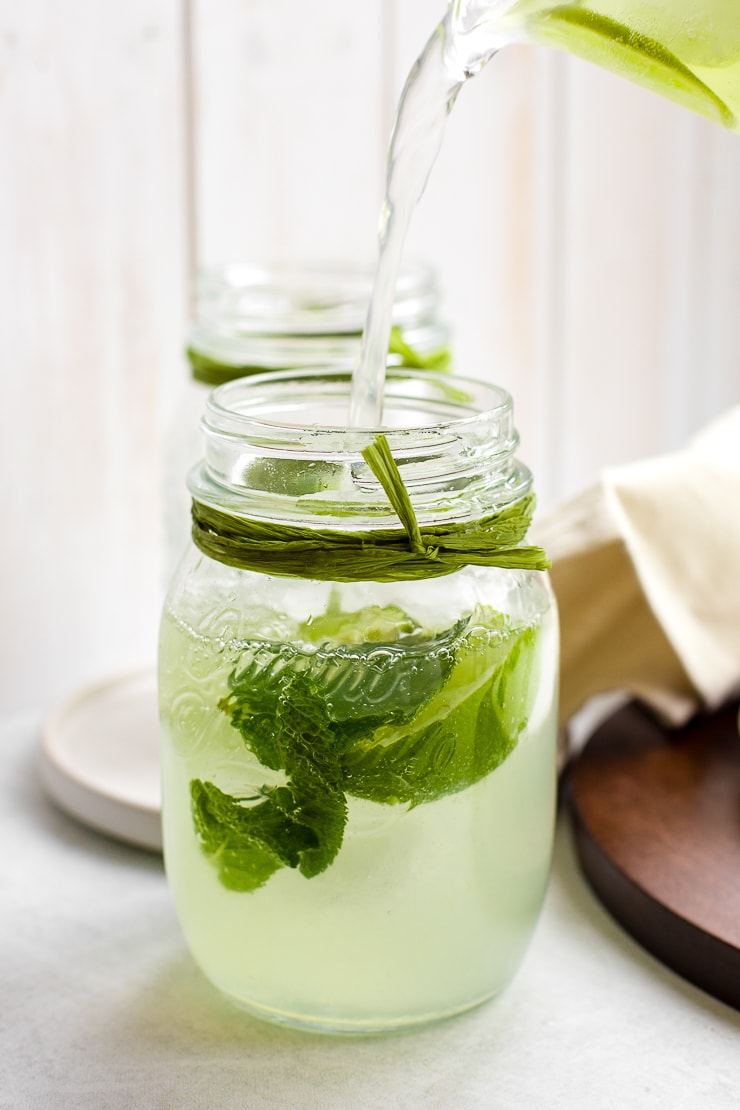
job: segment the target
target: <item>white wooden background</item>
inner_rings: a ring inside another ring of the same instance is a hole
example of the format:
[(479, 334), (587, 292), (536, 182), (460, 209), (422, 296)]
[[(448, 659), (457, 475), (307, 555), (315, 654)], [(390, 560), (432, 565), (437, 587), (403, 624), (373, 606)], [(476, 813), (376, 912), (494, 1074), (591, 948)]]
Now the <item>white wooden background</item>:
[[(268, 257), (372, 257), (390, 124), (404, 76), (444, 8), (442, 0), (127, 0), (126, 4), (85, 0), (0, 0), (0, 279), (1, 359), (0, 711), (52, 703), (89, 681), (154, 658), (160, 594), (163, 432), (186, 374), (181, 357), (194, 264)], [(415, 222), (408, 253), (428, 258), (438, 269), (461, 370), (505, 384), (514, 394), (523, 444), (546, 507), (588, 482), (605, 466), (674, 447), (706, 420), (740, 398), (740, 139), (599, 71), (543, 51), (517, 49), (497, 58), (462, 94), (449, 123), (447, 142)]]

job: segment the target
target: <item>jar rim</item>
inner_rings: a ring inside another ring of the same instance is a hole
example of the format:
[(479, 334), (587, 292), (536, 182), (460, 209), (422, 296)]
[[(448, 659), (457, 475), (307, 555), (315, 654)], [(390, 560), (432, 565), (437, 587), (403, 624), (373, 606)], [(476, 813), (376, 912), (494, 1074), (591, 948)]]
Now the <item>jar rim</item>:
[[(196, 501), (240, 516), (305, 523), (308, 518), (318, 526), (363, 528), (370, 519), (379, 527), (398, 528), (398, 516), (362, 454), (382, 431), (421, 523), (455, 519), (479, 519), (494, 509), (516, 502), (531, 491), (531, 472), (513, 456), (520, 439), (514, 427), (512, 399), (504, 389), (479, 380), (407, 368), (387, 371), (383, 428), (347, 428), (352, 375), (350, 370), (301, 368), (256, 375), (224, 384), (210, 393), (201, 425), (205, 438), (205, 459), (189, 473), (189, 488)], [(342, 413), (333, 421), (311, 421), (307, 406), (312, 404), (314, 413)]]
[[(502, 446), (509, 454), (516, 446), (519, 439), (512, 425), (513, 399), (504, 388), (478, 379), (417, 369), (389, 367), (386, 372), (385, 410), (393, 419), (370, 429), (348, 426), (348, 413), (353, 369), (346, 367), (298, 367), (271, 371), (229, 381), (213, 390), (207, 398), (201, 424), (204, 432), (263, 439), (274, 437), (286, 443), (303, 442), (308, 434), (317, 451), (337, 449), (344, 453), (358, 453), (382, 431), (392, 443), (400, 438), (407, 441), (488, 425), (493, 439), (502, 439)], [(344, 418), (333, 423), (312, 421), (287, 417), (300, 413), (307, 394), (314, 393), (322, 386), (335, 389), (335, 400), (346, 405)], [(413, 422), (404, 425), (400, 420), (403, 413), (417, 416)], [(418, 420), (425, 407), (436, 419)], [(289, 397), (279, 398), (283, 386), (293, 386)], [(276, 404), (284, 415), (280, 420), (272, 413)]]

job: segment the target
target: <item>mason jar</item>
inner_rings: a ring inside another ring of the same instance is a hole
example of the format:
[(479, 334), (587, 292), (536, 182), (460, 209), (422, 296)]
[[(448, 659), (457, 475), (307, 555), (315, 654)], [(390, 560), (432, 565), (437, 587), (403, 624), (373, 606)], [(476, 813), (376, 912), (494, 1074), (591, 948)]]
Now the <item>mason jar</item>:
[(204, 406), (205, 459), (188, 476), (193, 503), (193, 542), (177, 570), (164, 606), (160, 647), (164, 851), (167, 873), (182, 929), (194, 958), (216, 988), (252, 1013), (279, 1022), (337, 1032), (367, 1032), (415, 1026), (467, 1010), (501, 991), (522, 959), (541, 908), (549, 871), (554, 823), (558, 624), (543, 552), (525, 543), (533, 502), (531, 473), (516, 459), (511, 399), (504, 391), (477, 381), (400, 368), (387, 374), (383, 432), (346, 428), (352, 375), (348, 371), (311, 369), (244, 378), (216, 388)]
[[(167, 574), (171, 573), (187, 536), (187, 502), (182, 476), (200, 454), (199, 422), (206, 390), (238, 377), (288, 368), (350, 368), (358, 363), (362, 333), (372, 292), (375, 267), (335, 261), (321, 263), (287, 262), (264, 265), (240, 263), (201, 269), (196, 282), (194, 316), (188, 332), (186, 350), (191, 380), (181, 383), (167, 438), (165, 463), (164, 518)], [(450, 329), (440, 320), (440, 295), (433, 269), (422, 262), (410, 262), (401, 267), (396, 284), (388, 365), (409, 366), (438, 371), (450, 369)]]
[[(252, 373), (289, 368), (349, 368), (357, 362), (376, 266), (361, 267), (346, 262), (257, 265), (237, 264), (203, 270), (198, 277), (195, 318), (188, 335), (187, 351), (194, 379), (211, 387)], [(422, 262), (402, 266), (396, 283), (393, 312), (394, 333), (391, 338), (388, 365), (411, 365), (426, 369), (446, 369), (449, 362), (449, 329), (439, 321), (440, 296), (432, 269)]]

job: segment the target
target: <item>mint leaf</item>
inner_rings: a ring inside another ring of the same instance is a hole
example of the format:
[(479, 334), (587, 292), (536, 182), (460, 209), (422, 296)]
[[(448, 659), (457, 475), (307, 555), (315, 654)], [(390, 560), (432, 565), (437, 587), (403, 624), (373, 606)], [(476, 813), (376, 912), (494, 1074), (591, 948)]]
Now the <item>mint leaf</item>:
[(228, 890), (249, 891), (258, 888), (277, 870), (284, 865), (295, 867), (299, 864), (302, 851), (314, 848), (316, 840), (310, 828), (299, 823), (294, 818), (295, 804), (291, 792), (282, 787), (272, 789), (264, 801), (256, 805), (247, 805), (223, 792), (213, 784), (195, 779), (190, 784), (192, 813), (196, 835), (205, 854), (211, 857), (217, 869), (220, 881)]
[(347, 816), (347, 806), (342, 787), (341, 770), (325, 702), (309, 675), (296, 671), (288, 681), (278, 704), (277, 724), (285, 754), (285, 770), (290, 780), (288, 787), (293, 795), (296, 820), (313, 832), (316, 842), (300, 852), (299, 869), (308, 878), (326, 869), (341, 847)]
[[(347, 804), (341, 785), (341, 773), (325, 704), (305, 673), (291, 672), (274, 705), (274, 719), (262, 712), (253, 720), (239, 703), (234, 706), (243, 736), (249, 722), (250, 747), (269, 753), (274, 769), (284, 769), (289, 780), (285, 786), (262, 789), (262, 802), (252, 805), (224, 793), (213, 784), (191, 781), (191, 801), (195, 830), (204, 853), (212, 858), (224, 886), (236, 890), (252, 890), (262, 885), (273, 872), (283, 866), (299, 869), (307, 878), (322, 872), (331, 862), (340, 848), (347, 817)], [(259, 740), (260, 728), (269, 725), (271, 733), (264, 743)]]

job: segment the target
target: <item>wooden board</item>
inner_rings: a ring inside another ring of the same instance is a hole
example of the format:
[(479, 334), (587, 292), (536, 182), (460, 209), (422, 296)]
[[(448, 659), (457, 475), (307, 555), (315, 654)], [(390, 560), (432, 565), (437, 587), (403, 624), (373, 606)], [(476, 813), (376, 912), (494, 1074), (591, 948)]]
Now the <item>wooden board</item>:
[(737, 702), (682, 729), (668, 732), (646, 710), (631, 702), (596, 730), (568, 773), (566, 788), (580, 862), (588, 881), (605, 906), (629, 933), (669, 967), (719, 999), (740, 1010), (740, 743)]

